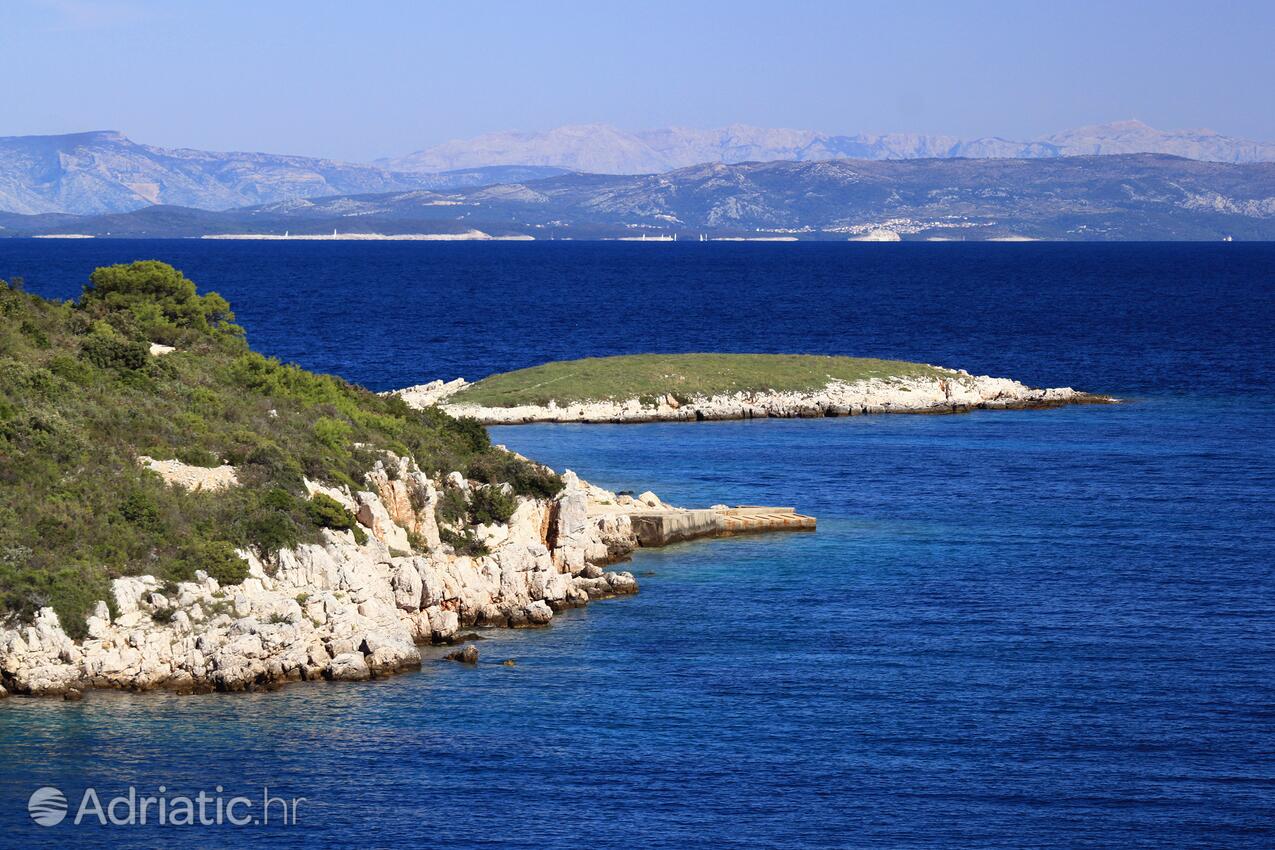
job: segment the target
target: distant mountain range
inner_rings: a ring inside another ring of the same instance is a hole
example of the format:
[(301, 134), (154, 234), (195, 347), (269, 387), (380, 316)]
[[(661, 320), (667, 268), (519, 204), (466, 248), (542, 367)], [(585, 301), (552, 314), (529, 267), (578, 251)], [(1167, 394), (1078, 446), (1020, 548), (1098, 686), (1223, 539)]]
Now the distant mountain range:
[(657, 174), (701, 164), (781, 161), (884, 160), (931, 158), (1039, 158), (1138, 153), (1162, 153), (1209, 161), (1236, 163), (1275, 161), (1275, 145), (1236, 139), (1203, 130), (1158, 131), (1135, 120), (1075, 129), (1033, 141), (902, 134), (832, 135), (804, 130), (768, 129), (739, 125), (713, 130), (674, 128), (631, 132), (604, 125), (562, 127), (542, 133), (499, 133), (441, 145), (396, 159), (362, 165), (308, 157), (239, 152), (223, 153), (186, 149), (168, 149), (137, 143), (116, 132), (103, 131), (54, 136), (0, 137), (0, 211), (27, 214), (59, 213), (80, 214), (120, 213), (163, 204), (215, 211), (324, 196), (418, 190), (445, 192), (500, 183), (523, 182), (571, 171), (604, 174)]
[(166, 149), (133, 142), (117, 132), (101, 131), (67, 135), (0, 137), (0, 210), (26, 214), (55, 213), (85, 214), (123, 212), (161, 203), (216, 210), (303, 197), (422, 188), (446, 190), (513, 180), (525, 180), (561, 173), (558, 168), (494, 168), (472, 167), (449, 173), (395, 173), (380, 167), (304, 157), (253, 153), (218, 153), (186, 149)]
[(847, 239), (1077, 239), (1084, 240), (1185, 239), (1275, 239), (1275, 163), (1227, 164), (1147, 153), (1024, 159), (926, 159), (702, 164), (662, 174), (633, 176), (568, 173), (544, 179), (446, 191), (423, 190), (288, 200), (221, 212), (158, 205), (129, 213), (87, 217), (0, 215), (0, 235), (73, 234), (121, 237), (165, 237), (228, 234), (482, 234), (562, 238), (671, 237)]
[(510, 163), (559, 167), (574, 171), (611, 174), (659, 173), (709, 162), (735, 163), (778, 160), (808, 162), (848, 158), (875, 160), (930, 158), (1048, 158), (1064, 156), (1140, 153), (1161, 153), (1208, 161), (1233, 162), (1275, 161), (1275, 144), (1231, 138), (1206, 130), (1159, 131), (1135, 120), (1078, 128), (1031, 141), (1018, 141), (995, 138), (963, 139), (945, 135), (881, 134), (831, 135), (807, 130), (770, 129), (739, 125), (709, 130), (673, 128), (631, 132), (600, 124), (567, 126), (539, 133), (505, 132), (445, 143), (400, 158), (380, 161), (381, 167), (398, 172), (428, 172)]

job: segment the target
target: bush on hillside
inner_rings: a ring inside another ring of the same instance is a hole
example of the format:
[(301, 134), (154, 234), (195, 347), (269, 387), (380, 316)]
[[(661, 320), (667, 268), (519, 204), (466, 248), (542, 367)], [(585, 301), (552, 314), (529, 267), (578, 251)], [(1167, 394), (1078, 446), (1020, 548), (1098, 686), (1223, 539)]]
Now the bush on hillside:
[(306, 504), (306, 513), (311, 523), (317, 527), (351, 531), (357, 543), (361, 545), (367, 542), (367, 534), (350, 511), (334, 499), (322, 493), (316, 493)]
[(183, 549), (177, 563), (178, 569), (172, 571), (174, 580), (182, 580), (192, 578), (196, 570), (201, 570), (224, 586), (240, 583), (248, 576), (248, 564), (238, 553), (233, 545), (225, 541), (215, 540), (196, 540)]
[(456, 555), (474, 557), (482, 557), (490, 554), (489, 548), (473, 534), (472, 529), (466, 529), (460, 532), (447, 528), (441, 528), (440, 533), (441, 541), (451, 546)]
[(81, 352), (87, 361), (98, 368), (124, 372), (143, 369), (149, 364), (149, 351), (145, 344), (124, 338), (115, 333), (95, 332), (85, 337), (81, 345)]
[(469, 519), (472, 524), (504, 524), (508, 522), (517, 506), (517, 498), (511, 493), (507, 493), (500, 485), (492, 485), (481, 488), (476, 488), (471, 495), (469, 507)]
[(468, 516), (468, 502), (464, 493), (456, 489), (448, 488), (443, 491), (435, 507), (435, 518), (440, 526), (448, 525), (453, 526), (462, 524)]
[(194, 283), (172, 266), (158, 261), (148, 260), (99, 268), (93, 272), (81, 298), (80, 307), (91, 316), (107, 319), (128, 335), (155, 341), (178, 341), (182, 329), (204, 334), (242, 335), (242, 329), (233, 324), (234, 316), (227, 301), (214, 291), (200, 297)]
[(510, 483), (516, 494), (541, 499), (555, 497), (564, 486), (560, 476), (548, 469), (520, 459), (506, 452), (493, 448), (473, 457), (466, 467), (466, 477), (484, 483), (493, 484), (504, 482)]

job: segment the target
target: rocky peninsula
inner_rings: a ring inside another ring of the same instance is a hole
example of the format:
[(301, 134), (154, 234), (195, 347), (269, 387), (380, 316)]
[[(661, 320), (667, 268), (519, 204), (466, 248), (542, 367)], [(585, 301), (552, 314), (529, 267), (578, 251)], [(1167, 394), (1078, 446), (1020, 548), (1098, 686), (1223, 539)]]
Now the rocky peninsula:
[(1114, 399), (1069, 388), (1036, 389), (1011, 379), (972, 375), (965, 371), (905, 362), (801, 355), (634, 355), (561, 362), (498, 375), (471, 384), (463, 379), (430, 382), (396, 391), (408, 405), (424, 410), (435, 406), (452, 416), (473, 418), (485, 424), (514, 424), (540, 422), (625, 423), (845, 416), (879, 413), (937, 414), (986, 409), (1029, 409), (1088, 403), (1111, 403)]
[[(215, 293), (199, 294), (191, 281), (165, 263), (146, 261), (97, 269), (77, 302), (47, 301), (0, 280), (0, 585), (0, 694), (79, 697), (92, 688), (193, 692), (254, 690), (299, 681), (368, 679), (420, 666), (422, 645), (461, 642), (468, 627), (542, 627), (567, 608), (638, 590), (631, 573), (606, 569), (637, 549), (695, 537), (813, 527), (815, 521), (785, 508), (713, 508), (689, 511), (665, 505), (654, 493), (614, 494), (493, 445), (481, 424), (371, 391), (252, 352), (226, 301)], [(460, 650), (459, 661), (474, 661), (473, 646)]]
[(644, 355), (550, 364), (469, 384), (457, 380), (382, 395), (252, 352), (226, 301), (157, 261), (98, 268), (78, 302), (51, 302), (0, 281), (0, 556), (0, 694), (78, 697), (90, 688), (243, 691), (300, 681), (369, 679), (420, 666), (422, 645), (457, 642), (468, 627), (542, 627), (564, 609), (638, 590), (632, 574), (606, 568), (640, 548), (704, 536), (814, 528), (815, 520), (789, 508), (727, 507), (687, 510), (666, 505), (653, 493), (615, 494), (495, 446), (480, 422), (688, 420), (1033, 407), (1106, 400), (1069, 389), (1035, 390), (1017, 382), (899, 361), (778, 355)]
[[(519, 499), (509, 519), (470, 527), (478, 546), (469, 555), (442, 541), (436, 510), (443, 500), (470, 498), (485, 486), (456, 472), (434, 480), (409, 459), (388, 453), (367, 473), (361, 490), (306, 482), (312, 493), (333, 499), (355, 514), (363, 531), (325, 529), (321, 540), (263, 557), (242, 549), (249, 568), (245, 580), (227, 586), (199, 570), (190, 581), (171, 583), (149, 574), (114, 578), (108, 597), (93, 604), (82, 639), (70, 637), (53, 607), (41, 608), (30, 623), (0, 626), (0, 694), (79, 696), (87, 688), (190, 692), (254, 690), (297, 681), (369, 679), (421, 666), (420, 644), (451, 643), (470, 626), (530, 627), (547, 625), (557, 612), (595, 600), (637, 592), (632, 574), (603, 569), (641, 546), (630, 519), (634, 513), (676, 512), (648, 492), (640, 500), (619, 496), (564, 473), (562, 491), (552, 499)], [(190, 471), (173, 467), (172, 487), (189, 487)], [(414, 539), (423, 551), (411, 552)]]

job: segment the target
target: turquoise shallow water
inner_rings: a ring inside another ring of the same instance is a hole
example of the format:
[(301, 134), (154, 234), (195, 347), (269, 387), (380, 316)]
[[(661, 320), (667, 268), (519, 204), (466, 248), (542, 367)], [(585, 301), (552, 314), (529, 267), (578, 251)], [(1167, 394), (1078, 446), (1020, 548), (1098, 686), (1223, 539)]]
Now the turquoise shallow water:
[[(565, 614), (544, 631), (489, 633), (477, 670), (428, 659), (422, 672), (364, 685), (297, 686), (269, 694), (196, 696), (95, 694), (79, 704), (11, 699), (0, 705), (0, 846), (239, 846), (262, 837), (279, 846), (666, 847), (1270, 847), (1275, 806), (1275, 425), (1272, 421), (1270, 250), (1247, 254), (1248, 275), (1175, 247), (1164, 260), (1136, 245), (1106, 270), (1108, 292), (1098, 293), (1092, 255), (1026, 251), (1011, 275), (981, 267), (924, 314), (970, 318), (978, 327), (962, 338), (957, 318), (934, 346), (970, 346), (972, 360), (996, 361), (1130, 397), (1127, 405), (945, 416), (627, 426), (533, 426), (493, 429), (495, 440), (614, 489), (652, 489), (675, 504), (788, 503), (819, 517), (818, 532), (706, 541), (636, 555), (641, 593)], [(108, 795), (166, 788), (305, 797), (298, 827), (136, 828), (36, 827), (25, 814), (27, 795), (48, 783), (76, 801), (89, 785)], [(908, 297), (933, 276), (915, 267), (855, 293), (829, 289), (826, 301), (906, 322)], [(785, 316), (743, 327), (705, 298), (695, 308), (719, 337), (783, 338), (796, 332)], [(552, 273), (532, 265), (518, 273), (543, 283), (534, 300), (543, 322), (558, 314)], [(594, 258), (646, 281), (669, 270), (604, 253)], [(1120, 296), (1127, 310), (1086, 321), (1088, 299)], [(227, 294), (261, 314), (263, 276)], [(335, 357), (337, 330), (317, 336), (311, 358)], [(1043, 302), (1071, 323), (1041, 334)], [(695, 347), (677, 322), (668, 322), (669, 348)], [(1029, 279), (1042, 292), (1029, 302), (1007, 296)], [(994, 320), (970, 305), (998, 300), (1004, 306)], [(268, 351), (275, 334), (264, 323), (250, 329)]]

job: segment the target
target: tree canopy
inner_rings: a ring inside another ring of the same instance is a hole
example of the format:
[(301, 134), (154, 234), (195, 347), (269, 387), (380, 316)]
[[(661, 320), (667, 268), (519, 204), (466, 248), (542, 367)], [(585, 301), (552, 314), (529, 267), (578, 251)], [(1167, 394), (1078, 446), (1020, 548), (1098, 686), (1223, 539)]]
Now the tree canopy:
[(242, 335), (242, 329), (234, 323), (234, 316), (226, 299), (212, 291), (200, 297), (194, 283), (172, 266), (154, 259), (98, 268), (91, 275), (80, 302), (80, 307), (94, 317), (105, 318), (128, 336), (144, 336), (154, 342), (171, 339), (185, 330), (203, 334)]

